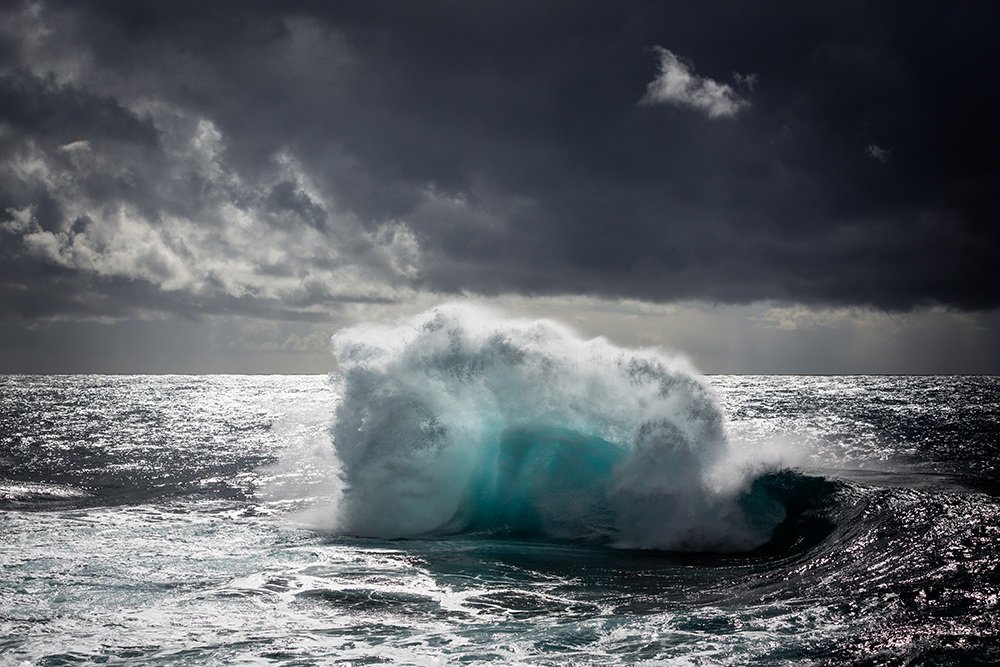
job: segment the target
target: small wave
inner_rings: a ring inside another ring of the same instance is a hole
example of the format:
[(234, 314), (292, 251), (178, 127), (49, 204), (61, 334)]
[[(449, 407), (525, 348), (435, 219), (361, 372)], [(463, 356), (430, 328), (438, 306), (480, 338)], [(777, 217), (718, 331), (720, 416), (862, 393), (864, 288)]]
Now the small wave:
[(91, 497), (89, 492), (71, 486), (37, 482), (26, 482), (0, 481), (0, 505), (15, 506), (34, 506), (77, 501)]
[(512, 320), (466, 305), (444, 306), (394, 326), (362, 325), (335, 334), (333, 344), (342, 372), (337, 381), (341, 398), (331, 430), (343, 489), (327, 527), (343, 533), (379, 537), (410, 537), (482, 531), (505, 531), (608, 543), (625, 548), (738, 551), (761, 547), (787, 517), (786, 506), (754, 485), (762, 466), (735, 465), (721, 413), (708, 386), (687, 362), (652, 349), (628, 350), (600, 338), (585, 341), (564, 326), (545, 320)]

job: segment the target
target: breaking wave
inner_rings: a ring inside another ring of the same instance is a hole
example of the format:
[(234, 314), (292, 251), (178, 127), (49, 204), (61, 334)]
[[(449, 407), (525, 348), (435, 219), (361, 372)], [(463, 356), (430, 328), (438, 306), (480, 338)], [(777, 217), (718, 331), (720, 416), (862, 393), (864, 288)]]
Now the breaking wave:
[(723, 417), (708, 387), (687, 362), (652, 349), (622, 349), (601, 338), (585, 340), (569, 329), (552, 321), (511, 319), (469, 305), (446, 305), (394, 325), (362, 325), (343, 330), (332, 338), (341, 373), (336, 379), (341, 397), (331, 429), (343, 487), (333, 514), (334, 529), (345, 534), (384, 537), (411, 537), (474, 532), (503, 532), (602, 542), (625, 548), (713, 551), (743, 551), (763, 546), (788, 515), (780, 496), (768, 491), (773, 485), (753, 483), (769, 471), (767, 464), (736, 455), (727, 440)]

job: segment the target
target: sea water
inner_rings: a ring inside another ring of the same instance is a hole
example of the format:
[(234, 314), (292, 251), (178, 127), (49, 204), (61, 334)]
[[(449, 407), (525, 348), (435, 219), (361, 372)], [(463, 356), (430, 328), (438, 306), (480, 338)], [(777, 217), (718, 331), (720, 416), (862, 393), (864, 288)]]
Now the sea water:
[(988, 664), (1000, 661), (1000, 379), (994, 377), (784, 376), (700, 376), (686, 363), (654, 350), (622, 350), (600, 339), (588, 341), (553, 323), (497, 319), (483, 313), (443, 309), (398, 325), (351, 329), (334, 338), (341, 370), (333, 376), (8, 376), (0, 378), (0, 664), (718, 664), (831, 663)]

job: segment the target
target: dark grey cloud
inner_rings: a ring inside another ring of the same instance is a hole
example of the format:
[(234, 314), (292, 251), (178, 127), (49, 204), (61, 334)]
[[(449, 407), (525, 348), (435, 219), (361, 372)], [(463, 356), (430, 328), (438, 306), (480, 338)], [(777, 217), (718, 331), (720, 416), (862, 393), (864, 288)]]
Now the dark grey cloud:
[(98, 96), (84, 90), (62, 85), (50, 74), (40, 77), (23, 70), (13, 69), (4, 72), (0, 79), (0, 104), (5, 122), (10, 129), (36, 137), (41, 141), (58, 145), (72, 142), (83, 136), (153, 145), (157, 139), (156, 130), (148, 120), (140, 118), (121, 106), (112, 96)]
[(859, 3), (731, 4), (703, 7), (685, 3), (49, 2), (8, 5), (0, 24), (0, 213), (1, 309), (25, 318), (228, 312), (314, 319), (340, 302), (406, 300), (419, 291), (591, 295), (665, 301), (688, 299), (736, 303), (760, 300), (902, 309), (934, 303), (966, 310), (1000, 306), (997, 152), (1000, 48), (992, 32), (1000, 13), (990, 2), (912, 6)]

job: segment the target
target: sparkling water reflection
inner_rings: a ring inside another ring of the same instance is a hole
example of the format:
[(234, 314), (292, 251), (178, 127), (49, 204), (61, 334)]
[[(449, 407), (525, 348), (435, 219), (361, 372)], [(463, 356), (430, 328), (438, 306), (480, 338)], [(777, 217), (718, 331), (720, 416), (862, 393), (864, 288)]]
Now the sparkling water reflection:
[(336, 465), (329, 456), (328, 423), (336, 395), (323, 377), (124, 377), (70, 376), (0, 378), (0, 662), (54, 664), (113, 661), (141, 664), (367, 664), (660, 664), (668, 661), (744, 663), (835, 661), (966, 663), (971, 659), (1000, 661), (999, 507), (998, 490), (1000, 383), (996, 378), (711, 377), (727, 418), (730, 437), (742, 448), (790, 447), (805, 478), (818, 480), (801, 493), (823, 499), (807, 506), (794, 534), (763, 551), (726, 555), (623, 551), (595, 545), (480, 534), (430, 540), (374, 540), (324, 534), (305, 526), (301, 510), (315, 505)]

